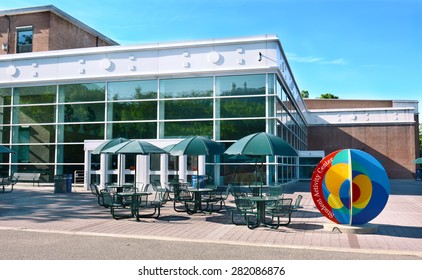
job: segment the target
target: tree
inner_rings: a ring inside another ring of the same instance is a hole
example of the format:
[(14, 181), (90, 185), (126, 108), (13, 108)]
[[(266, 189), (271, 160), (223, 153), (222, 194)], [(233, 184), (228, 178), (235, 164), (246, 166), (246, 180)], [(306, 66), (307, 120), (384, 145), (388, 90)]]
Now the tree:
[(326, 94), (321, 94), (320, 98), (323, 99), (339, 99), (339, 97), (334, 95), (330, 93), (324, 93)]
[(422, 123), (419, 127), (419, 156), (422, 156)]
[(301, 92), (302, 98), (309, 98), (309, 92), (305, 90), (302, 90)]

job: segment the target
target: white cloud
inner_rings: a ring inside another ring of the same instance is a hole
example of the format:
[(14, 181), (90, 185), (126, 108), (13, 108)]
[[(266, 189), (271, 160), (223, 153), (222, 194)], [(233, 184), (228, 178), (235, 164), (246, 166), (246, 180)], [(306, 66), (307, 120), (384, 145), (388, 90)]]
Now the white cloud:
[(301, 63), (311, 63), (326, 64), (341, 65), (345, 65), (346, 61), (342, 58), (335, 59), (331, 60), (328, 60), (322, 57), (304, 56), (299, 56), (294, 53), (286, 53), (286, 55), (289, 61), (293, 61)]
[(328, 61), (323, 61), (320, 63), (324, 64), (328, 64), (341, 65), (345, 65), (346, 63), (344, 59), (342, 58), (338, 58), (340, 59), (336, 59)]

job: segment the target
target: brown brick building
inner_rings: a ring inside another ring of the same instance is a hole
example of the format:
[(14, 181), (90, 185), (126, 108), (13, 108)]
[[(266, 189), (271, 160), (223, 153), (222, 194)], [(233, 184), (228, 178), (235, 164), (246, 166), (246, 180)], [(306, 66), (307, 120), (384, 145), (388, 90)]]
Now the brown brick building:
[(418, 136), (419, 124), (416, 101), (370, 100), (313, 99), (304, 99), (309, 110), (308, 150), (324, 150), (325, 154), (341, 149), (353, 148), (365, 151), (372, 155), (380, 161), (391, 178), (415, 178), (415, 168), (414, 159), (419, 157), (419, 141)]
[(8, 10), (0, 11), (0, 55), (29, 52), (50, 51), (55, 50), (94, 47), (102, 46), (117, 45), (119, 44), (67, 14), (54, 6), (51, 5), (38, 7)]

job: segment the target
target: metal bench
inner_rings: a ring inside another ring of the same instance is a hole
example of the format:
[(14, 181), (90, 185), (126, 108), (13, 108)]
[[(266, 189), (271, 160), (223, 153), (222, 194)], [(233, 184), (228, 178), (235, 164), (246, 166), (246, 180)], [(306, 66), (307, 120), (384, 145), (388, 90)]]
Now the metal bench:
[(33, 184), (34, 187), (36, 182), (37, 183), (39, 187), (39, 182), (41, 174), (42, 173), (14, 173), (14, 177), (16, 178), (18, 182), (32, 182)]

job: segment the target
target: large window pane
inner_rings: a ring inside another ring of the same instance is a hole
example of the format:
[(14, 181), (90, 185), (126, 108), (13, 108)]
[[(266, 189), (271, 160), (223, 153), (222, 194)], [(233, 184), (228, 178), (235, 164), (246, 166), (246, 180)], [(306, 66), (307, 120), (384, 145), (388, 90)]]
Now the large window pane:
[(161, 110), (164, 110), (164, 120), (177, 119), (194, 119), (213, 118), (213, 99), (194, 99), (192, 100), (169, 100), (161, 102)]
[(59, 88), (60, 97), (59, 102), (75, 102), (98, 101), (105, 101), (105, 83), (92, 83), (90, 84), (78, 84), (60, 85)]
[(11, 88), (0, 88), (0, 105), (11, 105)]
[(10, 124), (11, 122), (10, 116), (11, 108), (9, 107), (5, 107), (1, 106), (0, 109), (0, 124)]
[(194, 122), (164, 122), (160, 123), (161, 128), (160, 131), (160, 138), (172, 138), (172, 137), (176, 138), (194, 136), (198, 135), (201, 136), (212, 137), (213, 124), (212, 121), (196, 121)]
[(253, 98), (228, 98), (220, 99), (216, 102), (220, 102), (220, 118), (245, 117), (265, 117), (265, 97), (255, 97)]
[(61, 130), (64, 129), (63, 136), (63, 140), (58, 142), (84, 142), (84, 140), (100, 139), (104, 139), (104, 124), (71, 124), (69, 125), (61, 125), (60, 128)]
[(55, 143), (55, 125), (22, 125), (18, 126), (13, 126), (13, 143)]
[(17, 161), (19, 163), (54, 163), (55, 150), (55, 146), (46, 144), (44, 145), (14, 145), (12, 149), (16, 151)]
[(108, 83), (108, 100), (130, 100), (149, 99), (153, 99), (157, 98), (157, 80), (148, 80), (146, 81), (139, 81), (117, 82), (112, 82)]
[(241, 76), (230, 76), (216, 77), (216, 95), (221, 96), (226, 96), (249, 95), (265, 95), (266, 81), (265, 75), (243, 75)]
[(10, 143), (10, 127), (8, 126), (0, 126), (0, 143), (6, 144)]
[(109, 103), (107, 108), (108, 112), (108, 121), (122, 121), (145, 120), (153, 120), (157, 119), (157, 101), (143, 101), (141, 102), (129, 102)]
[(150, 170), (153, 171), (160, 171), (160, 167), (161, 155), (159, 154), (151, 154), (150, 157)]
[(18, 107), (14, 107), (14, 117), (15, 115), (14, 124), (27, 124), (50, 123), (55, 123), (56, 119), (55, 118), (55, 106), (22, 106)]
[(265, 120), (234, 120), (230, 121), (224, 120), (226, 121), (219, 121), (220, 125), (220, 140), (237, 140), (243, 137), (253, 133), (261, 132), (265, 131)]
[(59, 108), (60, 112), (64, 112), (64, 122), (89, 122), (104, 121), (105, 103), (97, 103), (95, 104), (74, 104), (60, 105)]
[(129, 139), (157, 139), (157, 123), (152, 122), (150, 123), (117, 123), (109, 124), (109, 131), (111, 131), (111, 134), (109, 138), (113, 138), (122, 137)]
[(213, 92), (213, 77), (203, 77), (199, 78), (191, 78), (160, 80), (160, 98), (171, 98), (194, 97), (208, 97), (212, 96)]
[(14, 93), (14, 104), (36, 104), (55, 103), (56, 99), (56, 86), (40, 86), (38, 87), (29, 87), (15, 88)]
[(84, 145), (62, 145), (65, 157), (64, 155), (64, 157), (62, 162), (59, 163), (83, 163), (84, 161)]

